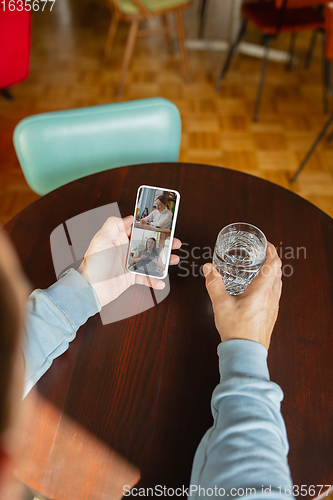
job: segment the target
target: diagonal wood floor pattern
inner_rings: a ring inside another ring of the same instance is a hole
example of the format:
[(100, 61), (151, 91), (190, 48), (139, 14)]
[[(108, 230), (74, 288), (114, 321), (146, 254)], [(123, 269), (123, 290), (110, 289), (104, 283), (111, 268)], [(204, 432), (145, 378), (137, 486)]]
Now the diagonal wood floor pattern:
[[(276, 183), (301, 195), (333, 217), (333, 142), (322, 141), (297, 183), (291, 188), (289, 179), (327, 118), (322, 114), (321, 43), (319, 38), (310, 70), (303, 69), (305, 56), (310, 40), (310, 32), (298, 37), (296, 48), (298, 62), (296, 70), (286, 73), (283, 63), (269, 62), (259, 123), (253, 124), (252, 119), (261, 61), (244, 55), (237, 55), (218, 95), (214, 89), (216, 77), (225, 56), (222, 52), (190, 51), (190, 59), (193, 75), (193, 84), (185, 84), (181, 74), (178, 49), (170, 56), (163, 36), (138, 39), (125, 86), (124, 100), (161, 96), (169, 99), (177, 105), (182, 116), (183, 130), (180, 160), (217, 165), (246, 172)], [(128, 26), (120, 26), (110, 63), (106, 66), (101, 65), (101, 57), (111, 14), (102, 0), (56, 0), (53, 11), (33, 12), (31, 71), (27, 80), (13, 87), (14, 101), (6, 101), (0, 96), (0, 225), (4, 223), (37, 197), (26, 184), (12, 145), (12, 135), (15, 125), (26, 116), (41, 112), (114, 102)], [(194, 37), (197, 30), (197, 0), (185, 14), (187, 36)], [(282, 36), (272, 44), (274, 48), (287, 49), (290, 37)], [(210, 23), (215, 22), (218, 11), (208, 16), (206, 35), (210, 36)], [(259, 34), (251, 29), (246, 39), (259, 42)]]

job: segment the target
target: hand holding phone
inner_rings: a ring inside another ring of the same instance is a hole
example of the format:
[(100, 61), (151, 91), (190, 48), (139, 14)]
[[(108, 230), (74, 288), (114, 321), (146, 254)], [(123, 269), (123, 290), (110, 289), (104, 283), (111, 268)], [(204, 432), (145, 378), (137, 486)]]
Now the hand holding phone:
[[(107, 219), (103, 226), (96, 234), (90, 243), (83, 260), (78, 270), (87, 281), (91, 284), (95, 291), (101, 305), (104, 306), (114, 300), (133, 284), (140, 284), (152, 287), (160, 290), (164, 288), (164, 283), (157, 279), (153, 278), (148, 278), (141, 274), (129, 273), (126, 267), (126, 264), (129, 253), (129, 238), (134, 220), (131, 215), (122, 219), (117, 217), (111, 217)], [(171, 255), (170, 260), (171, 265), (178, 264), (180, 258), (176, 255)], [(175, 238), (172, 245), (172, 249), (179, 249), (181, 245), (181, 241)]]
[[(143, 185), (139, 187), (136, 200), (134, 214), (138, 214), (139, 223), (135, 223), (133, 229), (131, 237), (129, 255), (127, 261), (127, 268), (129, 272), (143, 275), (160, 279), (164, 279), (167, 275), (180, 199), (179, 193), (175, 190)], [(148, 213), (150, 221), (146, 222), (142, 215)], [(143, 225), (151, 225), (149, 229), (140, 227)]]

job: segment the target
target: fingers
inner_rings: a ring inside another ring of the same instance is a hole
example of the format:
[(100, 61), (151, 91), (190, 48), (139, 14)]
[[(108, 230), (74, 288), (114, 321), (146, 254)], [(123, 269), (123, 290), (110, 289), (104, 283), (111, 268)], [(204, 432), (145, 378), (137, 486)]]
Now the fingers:
[(276, 277), (281, 278), (281, 268), (282, 264), (281, 260), (278, 255), (276, 249), (272, 244), (268, 242), (267, 246), (266, 259), (263, 265), (259, 274), (264, 278), (268, 279), (273, 284)]
[(181, 258), (177, 255), (171, 254), (170, 259), (170, 265), (177, 265), (179, 263), (180, 259)]
[(206, 280), (206, 287), (213, 305), (214, 309), (218, 301), (224, 298), (231, 297), (226, 290), (224, 284), (222, 277), (212, 264), (204, 264), (203, 270)]
[(128, 237), (130, 237), (131, 234), (134, 217), (131, 215), (122, 219), (123, 223), (124, 229)]
[(113, 238), (116, 238), (118, 234), (125, 231), (128, 237), (130, 236), (132, 228), (134, 217), (131, 215), (128, 216), (123, 218), (113, 217), (109, 217), (105, 223), (103, 227), (105, 227), (106, 226), (109, 232), (109, 236)]
[(175, 250), (179, 249), (182, 245), (181, 239), (180, 241), (178, 238), (174, 238), (172, 245), (172, 249)]
[(279, 277), (277, 276), (273, 284), (272, 291), (276, 301), (279, 302), (281, 296), (282, 290), (282, 282), (281, 277)]
[(130, 231), (131, 226), (133, 222), (133, 216), (129, 216), (122, 219), (117, 217), (112, 216), (107, 219), (102, 228), (100, 231), (107, 231), (106, 234), (111, 238), (115, 238), (121, 233), (125, 231), (128, 232), (128, 230)]
[(272, 259), (276, 259), (280, 260), (276, 249), (272, 243), (268, 242), (267, 243), (266, 260)]
[(146, 277), (142, 275), (136, 275), (135, 282), (138, 284), (146, 286), (153, 288), (157, 290), (161, 290), (165, 288), (165, 283), (161, 280), (154, 278)]

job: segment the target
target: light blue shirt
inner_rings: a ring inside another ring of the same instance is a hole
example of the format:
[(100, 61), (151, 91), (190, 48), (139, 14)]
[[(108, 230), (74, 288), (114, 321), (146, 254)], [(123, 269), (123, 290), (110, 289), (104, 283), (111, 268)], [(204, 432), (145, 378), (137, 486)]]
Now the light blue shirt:
[(214, 423), (201, 440), (195, 455), (192, 471), (189, 498), (195, 499), (212, 497), (207, 489), (212, 488), (214, 492), (213, 498), (220, 498), (224, 489), (226, 499), (242, 496), (253, 499), (291, 499), (287, 486), (293, 488), (287, 458), (289, 448), (284, 421), (280, 411), (280, 404), (283, 398), (283, 393), (280, 387), (269, 379), (267, 364), (267, 351), (262, 344), (247, 340), (235, 339), (222, 343), (218, 346), (220, 381), (212, 395), (212, 409)]
[(30, 295), (27, 307), (28, 311), (26, 319), (26, 333), (24, 345), (25, 370), (24, 391), (23, 398), (27, 395), (30, 390), (50, 367), (54, 359), (64, 353), (69, 348), (69, 343), (75, 338), (77, 330), (92, 316), (102, 309), (96, 294), (90, 284), (76, 271), (72, 269), (65, 273), (57, 282), (46, 290), (36, 290)]
[[(261, 344), (246, 340), (230, 340), (219, 345), (218, 350), (220, 374), (220, 382), (214, 391), (212, 399), (213, 427), (206, 432), (195, 454), (188, 497), (192, 499), (229, 497), (236, 498), (243, 496), (252, 500), (267, 498), (277, 500), (289, 499), (293, 498), (284, 494), (285, 486), (293, 486), (287, 461), (288, 443), (285, 426), (280, 410), (283, 393), (278, 385), (270, 381), (267, 365), (267, 350)], [(24, 347), (24, 354), (26, 365), (24, 397), (51, 365), (53, 360), (66, 351), (80, 326), (101, 309), (98, 299), (91, 285), (76, 271), (70, 270), (56, 283), (46, 290), (35, 290), (28, 299), (27, 332)]]

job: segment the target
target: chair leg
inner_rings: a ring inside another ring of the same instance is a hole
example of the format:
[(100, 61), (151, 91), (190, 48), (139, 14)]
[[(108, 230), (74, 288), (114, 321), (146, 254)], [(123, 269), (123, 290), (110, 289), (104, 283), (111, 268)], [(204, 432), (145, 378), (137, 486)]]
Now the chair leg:
[(207, 12), (207, 0), (201, 0), (200, 8), (199, 10), (200, 22), (198, 34), (198, 38), (203, 38), (204, 33), (205, 23)]
[(258, 120), (259, 112), (261, 101), (264, 82), (266, 70), (268, 56), (270, 44), (270, 37), (268, 36), (264, 36), (264, 56), (262, 61), (262, 65), (260, 78), (257, 95), (253, 120), (255, 122), (259, 121)]
[(322, 71), (323, 91), (323, 110), (324, 114), (328, 114), (328, 89), (327, 84), (325, 67), (326, 61), (325, 53), (326, 47), (326, 39), (325, 32), (323, 29), (322, 34)]
[(289, 59), (286, 64), (285, 68), (287, 71), (291, 71), (293, 67), (294, 57), (295, 46), (297, 35), (298, 34), (295, 32), (291, 33), (291, 34), (289, 49)]
[(116, 94), (117, 98), (121, 98), (124, 84), (129, 64), (131, 59), (138, 29), (139, 21), (135, 20), (131, 24), (129, 33), (126, 46), (123, 62), (121, 73), (118, 86), (117, 92)]
[(230, 65), (232, 59), (237, 50), (240, 41), (244, 35), (246, 30), (247, 23), (247, 19), (244, 19), (237, 37), (235, 41), (230, 48), (225, 62), (223, 67), (222, 68), (216, 84), (216, 90), (218, 93), (221, 89), (221, 84), (224, 77)]
[(182, 16), (181, 12), (179, 10), (175, 12), (175, 13), (177, 28), (177, 30), (180, 46), (182, 62), (183, 72), (186, 80), (189, 84), (192, 81), (191, 74), (186, 46), (185, 43), (185, 36)]
[[(169, 53), (172, 54), (172, 41), (170, 35), (171, 34), (167, 31), (166, 30), (165, 36), (166, 42), (168, 49)], [(162, 17), (163, 26), (166, 28), (168, 27), (167, 17), (168, 16), (164, 15)]]
[(314, 142), (297, 170), (290, 181), (292, 185), (296, 180), (306, 164), (313, 153), (318, 144), (321, 140), (330, 126), (333, 121), (333, 114), (332, 114), (326, 123)]
[(307, 53), (304, 66), (305, 68), (309, 68), (312, 60), (312, 57), (316, 42), (317, 35), (318, 31), (317, 30), (313, 30), (309, 48)]
[(112, 14), (112, 17), (109, 29), (105, 46), (104, 50), (103, 61), (103, 63), (107, 61), (111, 53), (113, 46), (117, 29), (118, 25), (118, 20), (116, 16)]
[(0, 92), (3, 97), (8, 100), (14, 100), (13, 94), (12, 94), (10, 89), (8, 88), (3, 88), (5, 89), (1, 89)]

